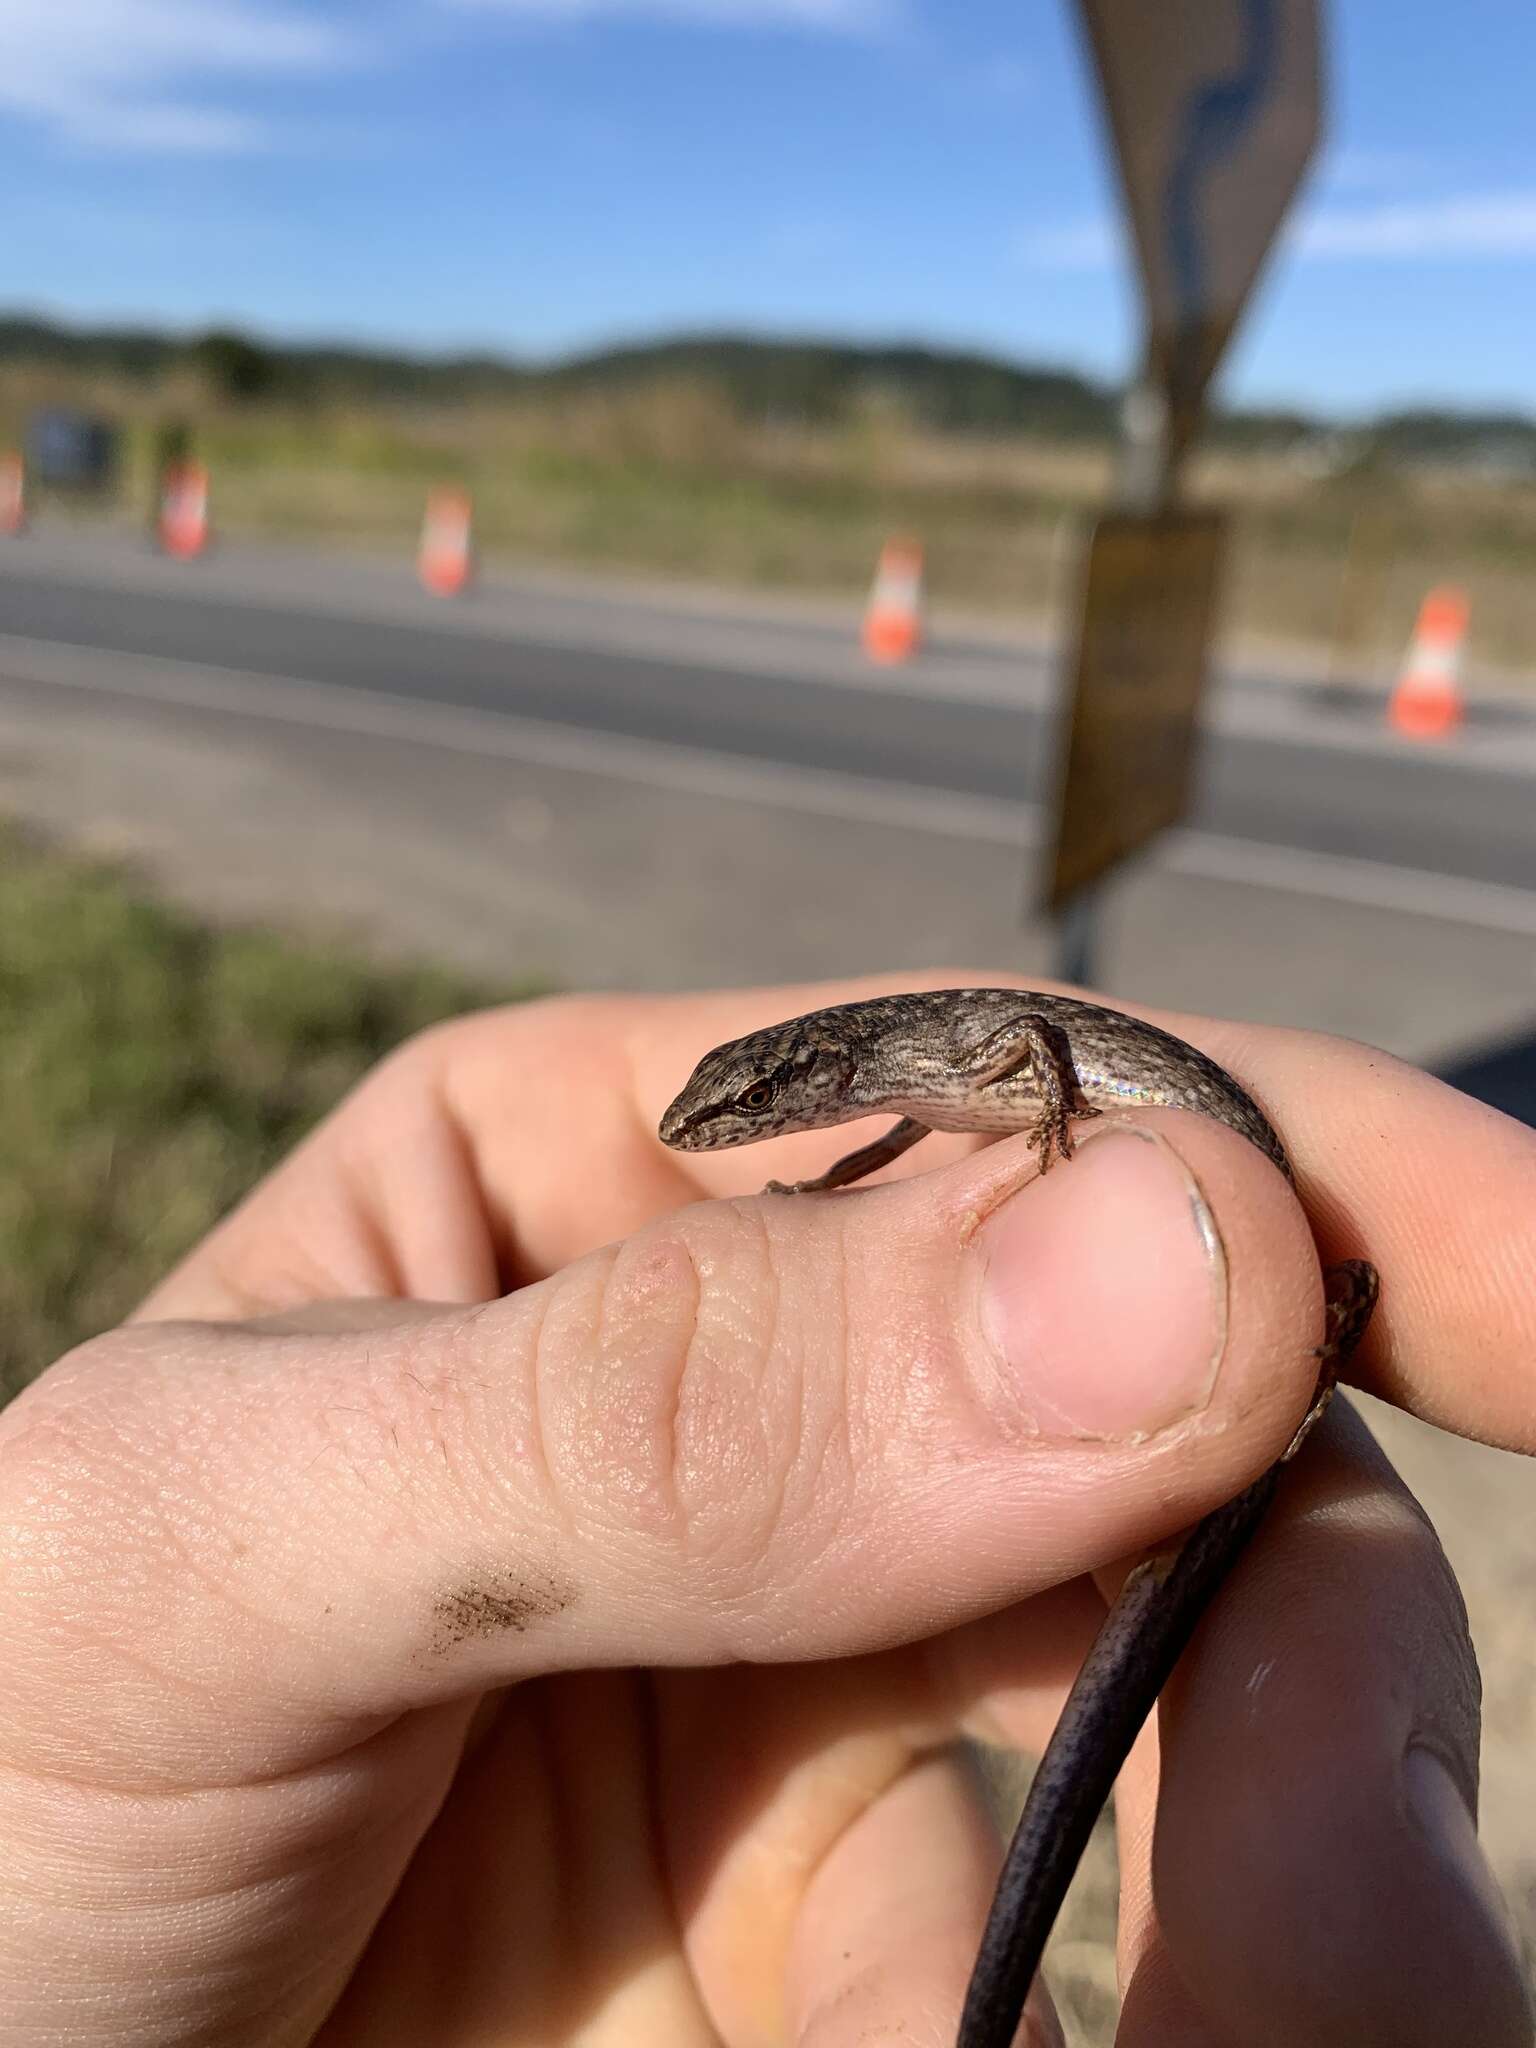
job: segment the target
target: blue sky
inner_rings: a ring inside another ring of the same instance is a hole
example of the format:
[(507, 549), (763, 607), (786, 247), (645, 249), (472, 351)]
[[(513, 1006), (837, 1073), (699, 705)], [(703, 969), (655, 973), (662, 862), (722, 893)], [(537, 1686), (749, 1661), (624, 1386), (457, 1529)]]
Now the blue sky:
[[(85, 320), (128, 317), (186, 327), (224, 319), (269, 332), (541, 354), (682, 328), (721, 327), (957, 342), (1119, 375), (1134, 352), (1136, 303), (1071, 0), (328, 0), (4, 0), (0, 7), (0, 130), (10, 187), (1, 301)], [(1223, 382), (1226, 396), (1354, 411), (1423, 398), (1536, 409), (1536, 8), (1517, 0), (1456, 9), (1422, 0), (1344, 0), (1328, 23), (1331, 136), (1285, 243), (1237, 341)]]

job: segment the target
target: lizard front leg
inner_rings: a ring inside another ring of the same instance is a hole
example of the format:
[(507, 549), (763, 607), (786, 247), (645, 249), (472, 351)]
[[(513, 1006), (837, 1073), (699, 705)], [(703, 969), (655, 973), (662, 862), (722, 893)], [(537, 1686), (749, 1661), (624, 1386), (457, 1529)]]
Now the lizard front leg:
[(1066, 1030), (1036, 1013), (1023, 1013), (987, 1036), (957, 1063), (956, 1071), (976, 1092), (1027, 1069), (1040, 1101), (1040, 1116), (1031, 1136), (1038, 1149), (1042, 1174), (1050, 1168), (1053, 1151), (1064, 1160), (1072, 1156), (1071, 1118), (1094, 1118), (1101, 1113), (1085, 1101)]
[(825, 1191), (846, 1186), (890, 1163), (930, 1133), (930, 1127), (914, 1119), (904, 1117), (882, 1137), (840, 1158), (820, 1176), (792, 1184), (771, 1181), (765, 1185), (764, 1193), (793, 1194)]

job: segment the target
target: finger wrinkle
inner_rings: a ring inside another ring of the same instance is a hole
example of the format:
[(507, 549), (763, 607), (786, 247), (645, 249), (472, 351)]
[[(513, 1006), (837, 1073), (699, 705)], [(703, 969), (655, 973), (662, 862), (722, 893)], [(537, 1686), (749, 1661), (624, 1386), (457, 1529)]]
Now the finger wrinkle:
[(690, 1514), (689, 1433), (693, 1410), (704, 1405), (714, 1366), (708, 1334), (711, 1288), (708, 1256), (687, 1230), (659, 1227), (643, 1232), (601, 1256), (592, 1323), (583, 1355), (575, 1361), (582, 1378), (580, 1464), (600, 1477), (611, 1522), (629, 1534), (657, 1535), (673, 1548), (688, 1549)]
[(513, 1446), (515, 1452), (531, 1451), (543, 1495), (569, 1535), (572, 1523), (561, 1488), (557, 1486), (550, 1446), (547, 1411), (548, 1397), (544, 1369), (548, 1359), (547, 1326), (554, 1293), (548, 1286), (535, 1289), (531, 1325), (525, 1335), (526, 1353), (525, 1371), (531, 1427), (525, 1440), (519, 1432)]
[[(764, 1496), (762, 1533), (764, 1555), (774, 1550), (773, 1534), (788, 1527), (791, 1516), (790, 1497), (796, 1476), (804, 1474), (810, 1464), (804, 1343), (793, 1341), (784, 1310), (786, 1295), (778, 1241), (766, 1203), (758, 1201), (745, 1205), (761, 1238), (765, 1283), (766, 1330), (771, 1333), (764, 1346), (764, 1363), (772, 1359), (777, 1382), (769, 1396), (774, 1406), (786, 1412), (786, 1434), (779, 1457), (768, 1459), (768, 1489)], [(758, 1376), (760, 1386), (765, 1375), (760, 1364)]]
[(768, 1213), (760, 1201), (735, 1201), (710, 1214), (707, 1231), (687, 1243), (696, 1264), (697, 1292), (693, 1325), (678, 1377), (672, 1478), (687, 1555), (735, 1570), (744, 1568), (755, 1584), (760, 1561), (783, 1512), (786, 1458), (781, 1432), (801, 1426), (785, 1409), (799, 1404), (800, 1390), (786, 1388), (790, 1355), (784, 1312), (785, 1290)]
[(686, 1396), (699, 1366), (700, 1326), (704, 1287), (692, 1247), (686, 1239), (669, 1240), (652, 1259), (644, 1284), (661, 1290), (672, 1289), (669, 1313), (683, 1328), (680, 1361), (669, 1382), (670, 1398), (659, 1402), (657, 1414), (657, 1454), (662, 1472), (668, 1476), (673, 1515), (685, 1531), (687, 1519), (678, 1476), (679, 1447)]
[[(846, 1488), (849, 1478), (865, 1464), (855, 1445), (864, 1435), (855, 1414), (857, 1404), (860, 1421), (863, 1415), (862, 1402), (856, 1402), (852, 1371), (845, 1374), (846, 1396), (824, 1402), (825, 1420), (819, 1431), (814, 1461), (809, 1470), (809, 1489), (813, 1497), (827, 1494), (829, 1470), (835, 1454), (839, 1454), (838, 1488)], [(851, 1232), (840, 1216), (831, 1255), (835, 1300), (824, 1330), (832, 1355), (850, 1359), (855, 1314), (850, 1289)], [(808, 1397), (803, 1362), (799, 1387), (802, 1446), (810, 1435)]]
[(343, 1280), (330, 1274), (324, 1287), (312, 1285), (290, 1297), (299, 1301), (322, 1299), (328, 1295), (373, 1293), (398, 1298), (408, 1294), (406, 1278), (399, 1259), (394, 1234), (380, 1204), (393, 1181), (389, 1174), (380, 1180), (381, 1162), (367, 1138), (368, 1126), (343, 1119), (335, 1124), (332, 1139), (338, 1181), (347, 1200), (343, 1209), (348, 1216), (355, 1252), (360, 1252), (367, 1284), (355, 1273)]

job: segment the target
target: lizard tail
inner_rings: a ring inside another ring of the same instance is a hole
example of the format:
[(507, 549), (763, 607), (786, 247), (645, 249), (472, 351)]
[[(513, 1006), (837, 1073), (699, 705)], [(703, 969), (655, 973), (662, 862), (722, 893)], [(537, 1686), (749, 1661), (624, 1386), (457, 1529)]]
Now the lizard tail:
[(1134, 1568), (1102, 1625), (1070, 1691), (1033, 1781), (1005, 1860), (965, 2000), (956, 2048), (1012, 2048), (1026, 1999), (1059, 1908), (1122, 1762), (1222, 1579), (1261, 1520), (1278, 1483), (1279, 1467), (1272, 1467), (1241, 1494), (1200, 1521), (1177, 1551), (1162, 1553)]

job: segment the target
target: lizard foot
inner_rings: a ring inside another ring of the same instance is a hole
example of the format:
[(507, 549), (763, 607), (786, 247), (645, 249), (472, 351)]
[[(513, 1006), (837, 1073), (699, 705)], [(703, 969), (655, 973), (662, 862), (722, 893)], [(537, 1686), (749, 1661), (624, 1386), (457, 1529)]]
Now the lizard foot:
[(1088, 1120), (1102, 1115), (1099, 1110), (1085, 1103), (1080, 1103), (1069, 1111), (1064, 1105), (1048, 1108), (1037, 1121), (1029, 1136), (1038, 1153), (1041, 1174), (1049, 1170), (1054, 1155), (1063, 1160), (1071, 1159), (1076, 1148), (1071, 1128), (1073, 1119)]

